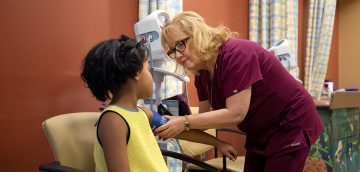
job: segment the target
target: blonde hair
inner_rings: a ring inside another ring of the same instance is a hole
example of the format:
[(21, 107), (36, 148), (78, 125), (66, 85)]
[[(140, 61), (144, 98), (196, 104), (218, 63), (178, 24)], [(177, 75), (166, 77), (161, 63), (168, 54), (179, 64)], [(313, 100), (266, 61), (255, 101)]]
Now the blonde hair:
[[(220, 48), (227, 39), (239, 37), (237, 32), (231, 32), (228, 28), (221, 25), (215, 28), (211, 27), (206, 24), (201, 16), (196, 13), (191, 11), (188, 11), (177, 14), (172, 20), (166, 22), (162, 29), (161, 38), (161, 43), (166, 53), (169, 48), (166, 43), (169, 39), (171, 29), (175, 28), (180, 30), (192, 37), (189, 41), (189, 48), (191, 49), (190, 53), (194, 56), (199, 58), (203, 60), (208, 60), (215, 56), (218, 56)], [(179, 72), (181, 74), (186, 74), (186, 69), (180, 65), (176, 63), (176, 67), (175, 72)], [(195, 74), (198, 72), (192, 71), (190, 71)], [(197, 50), (195, 54), (193, 50)]]

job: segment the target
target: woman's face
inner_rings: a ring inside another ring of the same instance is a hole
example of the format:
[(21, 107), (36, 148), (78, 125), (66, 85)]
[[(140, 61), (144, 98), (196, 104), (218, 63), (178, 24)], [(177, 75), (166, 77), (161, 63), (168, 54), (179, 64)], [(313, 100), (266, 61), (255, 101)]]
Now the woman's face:
[[(195, 55), (196, 53), (197, 55), (196, 50), (189, 46), (192, 38), (190, 37), (185, 43), (186, 47), (184, 51), (180, 52), (179, 51), (175, 51), (175, 61), (184, 67), (189, 70), (198, 70), (203, 69), (202, 66), (204, 65), (204, 61), (198, 57), (194, 57), (190, 52), (193, 51)], [(186, 34), (177, 27), (174, 27), (169, 33), (169, 39), (166, 43), (170, 49), (174, 48), (176, 44), (188, 37), (190, 36)]]

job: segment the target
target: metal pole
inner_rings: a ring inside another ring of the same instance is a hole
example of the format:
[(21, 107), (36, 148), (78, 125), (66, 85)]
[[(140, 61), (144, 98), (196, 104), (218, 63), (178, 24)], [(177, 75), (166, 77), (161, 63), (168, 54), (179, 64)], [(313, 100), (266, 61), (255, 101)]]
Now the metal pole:
[[(151, 47), (150, 43), (151, 43), (150, 41), (152, 40), (152, 36), (153, 35), (149, 34), (148, 41), (149, 50), (150, 62), (150, 72), (153, 78), (153, 62), (152, 58)], [(150, 105), (150, 109), (153, 109), (153, 93), (151, 94)]]

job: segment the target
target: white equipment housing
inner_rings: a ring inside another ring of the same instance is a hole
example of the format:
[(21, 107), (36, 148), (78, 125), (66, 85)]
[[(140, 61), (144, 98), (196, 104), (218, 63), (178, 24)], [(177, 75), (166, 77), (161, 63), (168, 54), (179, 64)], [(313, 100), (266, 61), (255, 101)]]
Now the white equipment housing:
[(160, 39), (162, 28), (166, 21), (170, 20), (168, 13), (162, 10), (157, 10), (152, 13), (140, 21), (135, 24), (134, 27), (135, 32), (137, 41), (143, 41), (145, 45), (148, 45), (150, 51), (150, 55), (149, 59), (150, 65), (152, 72), (153, 79), (155, 83), (155, 104), (158, 105), (161, 103), (161, 98), (160, 94), (161, 84), (165, 75), (172, 75), (180, 80), (185, 82), (189, 82), (191, 80), (186, 76), (181, 76), (170, 71), (169, 70), (166, 63), (166, 59), (164, 51), (161, 45), (161, 37)]
[[(270, 52), (275, 55), (280, 62), (281, 62), (285, 69), (289, 72), (294, 69), (298, 67), (290, 48), (289, 43), (287, 39), (283, 39), (277, 43), (272, 47), (268, 50)], [(302, 81), (297, 78), (294, 78), (301, 84), (303, 84)]]

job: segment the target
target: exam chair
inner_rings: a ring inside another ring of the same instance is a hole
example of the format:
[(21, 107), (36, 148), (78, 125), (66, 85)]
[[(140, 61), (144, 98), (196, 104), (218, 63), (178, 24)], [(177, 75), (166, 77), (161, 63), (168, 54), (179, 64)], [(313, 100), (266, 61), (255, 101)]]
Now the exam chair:
[[(223, 154), (223, 157), (217, 157), (217, 152), (216, 147), (215, 149), (215, 154), (214, 158), (209, 160), (205, 161), (204, 162), (217, 168), (220, 170), (224, 171), (235, 172), (242, 172), (244, 168), (245, 158), (245, 156), (238, 156), (236, 161), (234, 162), (230, 160), (226, 157)], [(182, 143), (184, 153), (195, 156), (199, 155), (208, 151), (215, 147), (213, 146), (209, 145), (191, 142), (189, 141), (181, 140), (181, 145)], [(247, 134), (239, 130), (230, 129), (226, 128), (218, 128), (216, 129), (211, 129), (205, 130), (205, 132), (216, 137), (218, 132), (225, 132), (223, 131), (230, 132), (245, 135)], [(203, 171), (207, 170), (193, 164), (190, 164), (189, 169), (190, 172)], [(192, 114), (198, 114), (199, 108), (197, 107), (190, 107)]]
[[(96, 137), (96, 127), (94, 126), (98, 119), (101, 113), (99, 112), (80, 112), (78, 113), (72, 113), (55, 116), (44, 121), (42, 125), (44, 131), (49, 141), (55, 157), (55, 161), (42, 164), (39, 166), (39, 170), (50, 172), (95, 172), (95, 164), (93, 156), (94, 145)], [(204, 168), (208, 171), (221, 171), (216, 168), (208, 164), (184, 155), (178, 153), (165, 150), (161, 150), (163, 155), (171, 157), (195, 164)]]

